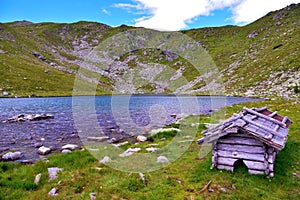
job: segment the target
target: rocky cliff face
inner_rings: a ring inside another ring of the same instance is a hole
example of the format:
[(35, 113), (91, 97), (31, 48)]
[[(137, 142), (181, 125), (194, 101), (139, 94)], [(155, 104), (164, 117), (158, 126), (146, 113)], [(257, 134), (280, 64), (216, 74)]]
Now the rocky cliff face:
[[(231, 26), (187, 30), (180, 32), (194, 40), (197, 45), (192, 45), (181, 46), (176, 53), (161, 47), (149, 48), (140, 44), (135, 44), (137, 48), (118, 55), (118, 50), (115, 51), (113, 56), (100, 56), (98, 47), (102, 45), (101, 53), (105, 54), (110, 50), (103, 48), (103, 44), (119, 34), (136, 28), (124, 26), (113, 28), (103, 24), (92, 22), (80, 22), (72, 24), (65, 24), (45, 23), (35, 24), (25, 21), (0, 24), (0, 94), (7, 96), (45, 95), (72, 95), (75, 75), (77, 75), (88, 83), (96, 82), (88, 73), (96, 74), (99, 78), (97, 94), (109, 93), (113, 91), (119, 93), (173, 93), (196, 94), (209, 94), (211, 89), (220, 90), (225, 94), (231, 95), (262, 96), (266, 97), (279, 96), (290, 98), (296, 97), (293, 87), (299, 85), (300, 75), (299, 63), (300, 59), (300, 5), (293, 4), (281, 10), (272, 12), (253, 23), (243, 27)], [(196, 70), (186, 57), (177, 54), (185, 50), (193, 48), (198, 45), (206, 50), (213, 60), (216, 67), (202, 73)], [(118, 39), (114, 42), (122, 49)], [(215, 81), (216, 77), (221, 77), (222, 81)], [(92, 63), (86, 61), (93, 57)], [(100, 68), (96, 63), (102, 63)]]

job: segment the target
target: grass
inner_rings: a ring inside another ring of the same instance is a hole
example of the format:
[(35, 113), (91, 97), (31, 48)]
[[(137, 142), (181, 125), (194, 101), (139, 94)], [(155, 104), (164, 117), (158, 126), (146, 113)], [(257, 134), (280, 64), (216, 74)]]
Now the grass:
[[(144, 173), (148, 184), (144, 184), (138, 174), (118, 171), (99, 163), (88, 151), (77, 151), (67, 154), (49, 156), (49, 162), (40, 161), (32, 165), (23, 165), (15, 163), (0, 163), (0, 199), (89, 199), (90, 193), (95, 192), (98, 199), (190, 199), (192, 195), (195, 199), (300, 199), (300, 178), (292, 175), (295, 173), (300, 174), (300, 128), (299, 119), (300, 105), (293, 102), (285, 101), (262, 101), (264, 102), (245, 103), (226, 108), (226, 117), (238, 112), (245, 106), (252, 107), (268, 106), (272, 110), (276, 110), (282, 115), (287, 116), (294, 121), (289, 130), (289, 137), (286, 146), (279, 154), (275, 163), (275, 177), (269, 179), (261, 175), (251, 175), (247, 173), (245, 168), (239, 168), (233, 173), (223, 170), (219, 170), (211, 169), (211, 152), (203, 157), (199, 157), (200, 148), (194, 141), (180, 158), (174, 162), (156, 171)], [(140, 144), (140, 147), (144, 148), (151, 143), (158, 143), (160, 148), (173, 139), (164, 133), (160, 133), (154, 141)], [(58, 179), (48, 182), (47, 167), (59, 167), (65, 169), (58, 174)], [(200, 116), (200, 126), (195, 140), (201, 136), (199, 132), (204, 129), (204, 123), (210, 122), (210, 115)], [(59, 188), (59, 195), (56, 197), (51, 197), (46, 194), (54, 187)], [(196, 194), (212, 179), (212, 182), (210, 186), (211, 192), (205, 191), (200, 194)], [(42, 173), (42, 178), (38, 185), (33, 184), (34, 178), (38, 173)], [(194, 120), (199, 118), (190, 118), (185, 122), (188, 124)], [(160, 137), (167, 137), (167, 141), (160, 141)], [(226, 193), (222, 192), (221, 188), (226, 188)], [(224, 109), (217, 112), (221, 113), (225, 110)]]

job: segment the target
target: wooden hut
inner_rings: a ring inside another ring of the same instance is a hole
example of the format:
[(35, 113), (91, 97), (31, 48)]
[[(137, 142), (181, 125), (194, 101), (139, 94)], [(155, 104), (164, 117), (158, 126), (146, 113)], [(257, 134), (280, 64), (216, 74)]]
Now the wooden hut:
[(265, 174), (270, 177), (274, 177), (274, 164), (276, 156), (280, 150), (284, 149), (288, 133), (288, 128), (292, 122), (288, 117), (283, 117), (276, 113), (278, 112), (272, 112), (265, 107), (263, 108), (251, 108), (253, 109), (244, 108), (240, 114), (235, 114), (230, 118), (214, 127), (203, 132), (204, 137), (198, 140), (198, 144), (213, 142), (212, 159), (212, 167), (214, 168), (234, 171), (236, 164), (243, 164), (247, 167), (250, 174)]

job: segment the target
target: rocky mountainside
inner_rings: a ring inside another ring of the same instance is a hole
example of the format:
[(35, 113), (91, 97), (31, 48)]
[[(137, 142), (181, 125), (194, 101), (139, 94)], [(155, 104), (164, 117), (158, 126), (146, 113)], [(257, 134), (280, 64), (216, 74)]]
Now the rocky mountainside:
[[(112, 92), (123, 93), (171, 93), (194, 94), (208, 94), (211, 87), (218, 88), (218, 83), (213, 79), (216, 75), (222, 78), (224, 88), (220, 87), (226, 95), (257, 96), (271, 97), (275, 96), (296, 97), (294, 87), (300, 83), (300, 4), (294, 4), (280, 10), (271, 12), (264, 17), (246, 26), (241, 27), (235, 26), (228, 26), (212, 28), (205, 28), (180, 31), (185, 35), (190, 37), (200, 46), (204, 47), (213, 60), (217, 67), (217, 71), (206, 72), (202, 74), (198, 72), (193, 67), (185, 58), (163, 48), (146, 48), (142, 45), (134, 44), (140, 48), (118, 55), (99, 61), (105, 63), (105, 67), (98, 67), (87, 60), (95, 50), (116, 35), (136, 28), (123, 25), (119, 27), (111, 27), (104, 24), (92, 22), (79, 22), (71, 24), (43, 23), (35, 24), (25, 21), (6, 23), (0, 23), (0, 95), (5, 96), (28, 96), (32, 95), (45, 96), (51, 96), (72, 95), (74, 87), (74, 80), (76, 75), (86, 81), (86, 86), (93, 82), (93, 78), (89, 77), (89, 73), (99, 75), (97, 94), (108, 94)], [(102, 48), (100, 53), (107, 54), (109, 50), (109, 44), (106, 50)], [(193, 46), (187, 46), (183, 48), (193, 48)]]

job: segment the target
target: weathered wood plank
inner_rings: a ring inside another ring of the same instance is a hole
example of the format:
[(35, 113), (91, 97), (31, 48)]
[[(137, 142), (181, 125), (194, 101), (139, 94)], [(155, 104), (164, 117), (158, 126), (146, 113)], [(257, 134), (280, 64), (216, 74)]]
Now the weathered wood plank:
[(260, 108), (254, 108), (255, 111), (260, 112), (261, 112), (267, 109), (267, 107), (262, 107)]
[(276, 158), (276, 154), (277, 156), (276, 152), (271, 153), (273, 154), (269, 154), (268, 161), (268, 162), (272, 164), (272, 162), (273, 164)]
[(222, 157), (218, 157), (217, 162), (218, 165), (220, 165), (233, 166), (234, 164), (238, 159), (228, 158)]
[(254, 154), (242, 152), (230, 151), (218, 150), (217, 155), (221, 157), (232, 158), (247, 160), (258, 161), (264, 162), (265, 159), (264, 154)]
[(265, 171), (262, 171), (249, 169), (248, 172), (251, 174), (265, 174)]
[(254, 146), (263, 146), (264, 144), (260, 141), (256, 140), (258, 139), (250, 138), (236, 137), (226, 136), (228, 137), (223, 137), (218, 140), (218, 143), (231, 144), (238, 144)]
[(274, 171), (274, 164), (269, 164), (268, 168), (270, 171)]
[[(259, 128), (264, 130), (268, 132), (268, 134), (262, 135), (264, 137), (268, 139), (269, 137), (270, 139), (274, 136), (272, 135), (278, 135), (276, 134), (278, 133), (273, 130), (265, 126), (255, 122), (256, 121), (254, 121), (250, 119), (245, 116), (244, 118), (243, 116), (243, 120), (244, 120), (249, 123), (253, 125), (258, 127)], [(270, 119), (272, 119), (271, 117)]]
[(243, 161), (248, 168), (248, 169), (255, 170), (262, 170), (262, 171), (266, 170), (267, 166), (264, 162), (250, 161), (245, 160)]
[(270, 117), (274, 117), (277, 113), (277, 111), (274, 112), (268, 115)]
[(233, 172), (233, 168), (234, 169), (232, 166), (222, 165), (217, 165), (217, 167), (215, 168), (219, 169), (223, 169), (228, 170)]
[(247, 108), (244, 108), (243, 111), (245, 111), (254, 115), (256, 115), (260, 117), (271, 121), (282, 126), (285, 126), (285, 124), (275, 119), (271, 118), (270, 118), (267, 116), (263, 114), (259, 113)]
[(264, 154), (266, 150), (265, 151), (265, 147), (261, 146), (253, 146), (238, 144), (218, 144), (218, 150), (236, 151), (241, 152), (255, 153), (259, 153)]
[(250, 135), (246, 133), (230, 133), (226, 136), (235, 137), (240, 137), (247, 138), (251, 138), (255, 139), (254, 136)]

